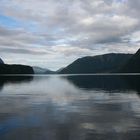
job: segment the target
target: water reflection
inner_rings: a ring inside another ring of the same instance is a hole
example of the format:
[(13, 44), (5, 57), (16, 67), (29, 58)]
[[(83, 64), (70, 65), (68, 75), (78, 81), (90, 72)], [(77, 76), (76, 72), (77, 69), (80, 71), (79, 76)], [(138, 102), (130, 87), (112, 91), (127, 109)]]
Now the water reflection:
[(102, 90), (100, 89), (107, 91), (117, 91), (118, 89), (118, 91), (122, 90), (120, 91), (131, 90), (135, 90), (139, 92), (140, 90), (140, 75), (119, 75), (121, 76), (115, 75), (90, 75), (90, 77), (85, 75), (86, 76), (70, 76), (66, 77), (67, 79), (75, 85), (79, 87), (79, 88), (88, 89), (86, 90), (93, 89), (97, 89)]
[(32, 80), (33, 80), (33, 75), (29, 75), (27, 76), (0, 76), (0, 90), (3, 88), (4, 84), (9, 83), (15, 83), (28, 82)]
[(137, 76), (94, 76), (52, 76), (42, 77), (36, 76), (33, 80), (29, 82), (23, 81), (19, 84), (18, 82), (13, 84), (11, 83), (5, 83), (2, 90), (0, 92), (0, 139), (5, 140), (18, 140), (20, 137), (20, 140), (43, 140), (41, 139), (50, 140), (94, 140), (92, 139), (109, 140), (111, 139), (116, 140), (140, 140), (140, 101), (138, 93), (139, 93), (138, 83), (140, 78)]

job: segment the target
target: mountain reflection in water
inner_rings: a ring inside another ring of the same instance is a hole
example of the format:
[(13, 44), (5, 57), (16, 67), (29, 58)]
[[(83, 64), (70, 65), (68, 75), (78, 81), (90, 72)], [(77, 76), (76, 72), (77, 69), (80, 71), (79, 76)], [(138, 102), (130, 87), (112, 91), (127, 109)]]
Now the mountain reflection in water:
[(140, 102), (139, 93), (140, 89), (139, 85), (140, 81), (140, 76), (138, 75), (129, 76), (105, 75), (88, 75), (60, 76), (56, 75), (52, 76), (51, 76), (19, 77), (2, 77), (0, 81), (0, 88), (1, 86), (0, 95), (0, 140), (21, 140), (94, 140), (113, 140), (140, 140)]
[(87, 90), (92, 89), (97, 89), (102, 90), (100, 89), (107, 91), (113, 91), (117, 90), (120, 91), (125, 90), (123, 91), (131, 90), (135, 90), (139, 92), (140, 90), (140, 75), (119, 75), (121, 76), (117, 75), (91, 75), (89, 76), (68, 76), (67, 79), (75, 85), (80, 88), (87, 89)]
[(33, 75), (23, 75), (25, 76), (21, 75), (22, 76), (18, 75), (20, 76), (14, 76), (10, 75), (12, 76), (8, 75), (10, 76), (6, 75), (8, 76), (0, 76), (0, 90), (3, 88), (4, 84), (9, 83), (19, 83), (32, 81), (33, 77)]

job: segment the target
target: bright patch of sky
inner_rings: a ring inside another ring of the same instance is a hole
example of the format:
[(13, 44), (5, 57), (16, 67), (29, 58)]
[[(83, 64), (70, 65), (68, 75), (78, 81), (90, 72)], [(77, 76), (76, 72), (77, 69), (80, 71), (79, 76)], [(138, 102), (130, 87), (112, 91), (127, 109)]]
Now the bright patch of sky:
[(13, 19), (10, 17), (2, 15), (0, 15), (0, 25), (3, 26), (11, 28), (15, 28), (20, 27), (20, 22), (18, 22), (18, 21)]

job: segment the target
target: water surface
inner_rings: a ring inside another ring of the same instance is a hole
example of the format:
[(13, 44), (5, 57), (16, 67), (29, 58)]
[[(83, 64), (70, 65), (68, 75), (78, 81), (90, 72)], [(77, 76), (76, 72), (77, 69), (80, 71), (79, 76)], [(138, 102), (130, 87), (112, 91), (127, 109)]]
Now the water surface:
[(139, 97), (140, 89), (140, 76), (138, 75), (71, 75), (59, 76), (57, 75), (53, 76), (37, 76), (33, 77), (29, 76), (4, 76), (0, 78), (0, 140), (70, 140), (140, 140), (140, 95)]

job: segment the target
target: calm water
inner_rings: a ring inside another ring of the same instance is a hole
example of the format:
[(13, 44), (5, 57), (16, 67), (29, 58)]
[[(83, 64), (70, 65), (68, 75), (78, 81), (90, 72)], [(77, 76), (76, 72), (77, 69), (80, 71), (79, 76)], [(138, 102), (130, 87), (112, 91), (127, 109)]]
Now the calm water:
[(140, 140), (140, 85), (140, 76), (136, 75), (131, 76), (103, 75), (98, 76), (94, 75), (87, 75), (62, 76), (58, 76), (43, 76), (27, 77), (23, 76), (17, 77), (0, 77), (0, 140), (70, 140)]

